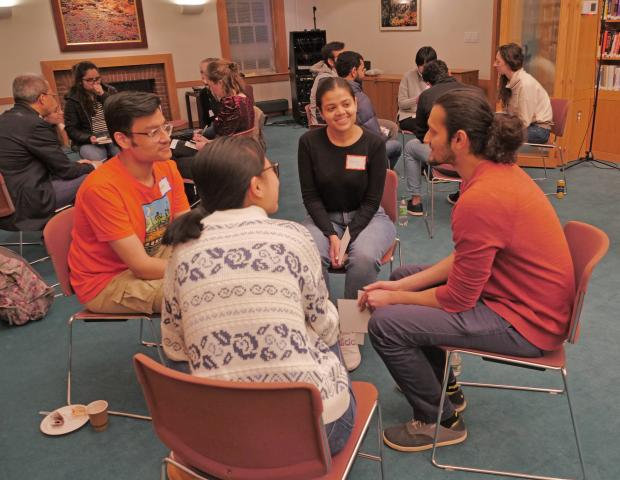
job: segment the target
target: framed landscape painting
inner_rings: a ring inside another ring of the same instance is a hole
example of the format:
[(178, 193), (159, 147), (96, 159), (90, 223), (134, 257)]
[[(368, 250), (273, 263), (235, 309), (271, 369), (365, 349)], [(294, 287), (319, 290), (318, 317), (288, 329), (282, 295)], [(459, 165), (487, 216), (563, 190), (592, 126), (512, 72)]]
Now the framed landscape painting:
[(147, 42), (141, 0), (51, 0), (54, 19), (61, 51), (78, 51), (141, 48), (147, 48)]
[(387, 31), (420, 30), (420, 6), (421, 0), (380, 0), (380, 30)]

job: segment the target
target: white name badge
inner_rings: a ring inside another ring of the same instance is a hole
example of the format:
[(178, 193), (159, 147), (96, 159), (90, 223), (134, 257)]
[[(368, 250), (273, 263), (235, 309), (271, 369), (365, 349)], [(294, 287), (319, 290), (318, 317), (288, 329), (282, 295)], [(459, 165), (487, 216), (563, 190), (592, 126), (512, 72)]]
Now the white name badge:
[(159, 185), (160, 192), (162, 196), (167, 194), (171, 189), (167, 177), (165, 177), (160, 180)]
[(173, 149), (175, 149), (176, 148), (178, 143), (178, 139), (173, 139), (170, 144), (170, 148)]
[(192, 149), (197, 150), (196, 144), (194, 142), (190, 141), (186, 141), (185, 144), (185, 146)]
[(346, 155), (346, 170), (366, 170), (367, 156), (363, 155)]

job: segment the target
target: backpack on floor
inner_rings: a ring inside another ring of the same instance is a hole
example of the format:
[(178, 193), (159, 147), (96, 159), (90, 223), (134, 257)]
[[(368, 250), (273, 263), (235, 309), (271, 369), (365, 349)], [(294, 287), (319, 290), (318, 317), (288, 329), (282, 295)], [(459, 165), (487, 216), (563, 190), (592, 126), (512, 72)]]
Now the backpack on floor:
[(46, 315), (54, 299), (54, 288), (47, 285), (38, 272), (21, 256), (6, 248), (0, 247), (0, 318), (12, 325), (21, 325), (30, 321), (41, 319)]

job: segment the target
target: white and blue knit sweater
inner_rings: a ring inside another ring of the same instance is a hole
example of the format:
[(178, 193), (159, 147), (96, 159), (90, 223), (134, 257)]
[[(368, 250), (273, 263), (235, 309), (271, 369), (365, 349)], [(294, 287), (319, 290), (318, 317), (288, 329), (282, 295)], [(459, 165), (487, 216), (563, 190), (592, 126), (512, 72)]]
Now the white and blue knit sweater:
[(176, 360), (188, 360), (192, 374), (221, 380), (259, 382), (305, 382), (315, 385), (321, 393), (324, 408), (323, 423), (335, 422), (349, 406), (348, 374), (336, 355), (327, 348), (338, 341), (338, 312), (328, 298), (328, 292), (323, 278), (319, 254), (308, 231), (301, 225), (287, 221), (269, 219), (263, 209), (254, 206), (242, 209), (215, 212), (202, 220), (203, 230), (200, 238), (174, 247), (164, 279), (164, 301), (162, 311), (162, 333), (164, 349), (169, 358)]

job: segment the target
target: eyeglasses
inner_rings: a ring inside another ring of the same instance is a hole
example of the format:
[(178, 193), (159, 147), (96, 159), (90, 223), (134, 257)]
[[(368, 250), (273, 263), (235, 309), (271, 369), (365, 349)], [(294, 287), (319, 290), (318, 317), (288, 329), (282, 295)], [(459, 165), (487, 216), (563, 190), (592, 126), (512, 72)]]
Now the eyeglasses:
[(85, 82), (90, 83), (96, 83), (101, 81), (101, 77), (99, 76), (91, 78), (85, 78), (81, 79)]
[(58, 94), (56, 93), (45, 92), (40, 95), (44, 95), (51, 96), (57, 98), (58, 96)]
[(280, 172), (279, 163), (275, 162), (277, 163), (273, 163), (268, 167), (264, 168), (261, 172), (261, 174), (270, 169), (273, 169), (274, 173), (278, 179), (280, 176)]
[(169, 137), (171, 134), (174, 126), (170, 123), (166, 123), (158, 127), (153, 129), (147, 132), (128, 132), (129, 135), (144, 135), (148, 137), (152, 140), (157, 138), (161, 138), (162, 134)]

